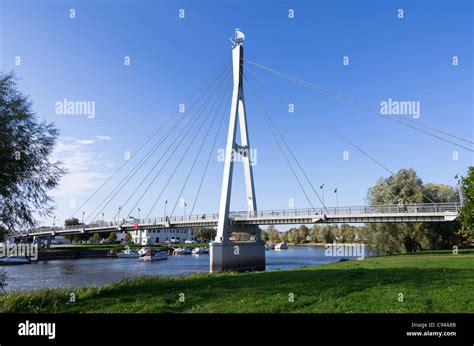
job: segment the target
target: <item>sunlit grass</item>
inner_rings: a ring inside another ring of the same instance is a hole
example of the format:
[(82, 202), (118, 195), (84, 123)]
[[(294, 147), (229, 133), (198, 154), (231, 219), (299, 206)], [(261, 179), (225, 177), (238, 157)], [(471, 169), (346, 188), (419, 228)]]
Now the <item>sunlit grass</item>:
[[(0, 296), (0, 312), (120, 312), (161, 313), (167, 312), (204, 313), (256, 312), (289, 313), (335, 312), (340, 313), (377, 312), (470, 312), (474, 312), (474, 249), (460, 251), (458, 255), (453, 255), (452, 251), (436, 251), (407, 255), (374, 257), (363, 260), (355, 260), (282, 271), (250, 273), (200, 274), (176, 277), (141, 277), (130, 280), (122, 280), (103, 287), (90, 286), (76, 289), (45, 289), (36, 291), (7, 293)], [(75, 302), (71, 302), (71, 293), (74, 293)]]

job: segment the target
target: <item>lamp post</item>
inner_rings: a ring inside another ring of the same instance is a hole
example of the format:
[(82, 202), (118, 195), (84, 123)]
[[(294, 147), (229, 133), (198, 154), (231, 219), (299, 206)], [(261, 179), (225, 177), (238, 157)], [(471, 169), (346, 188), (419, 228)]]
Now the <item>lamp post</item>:
[(338, 210), (338, 203), (339, 205), (338, 200), (338, 191), (337, 186), (334, 190), (334, 191), (336, 198), (336, 207)]
[(455, 179), (457, 180), (457, 186), (459, 197), (459, 201), (462, 205), (464, 202), (464, 198), (462, 192), (461, 186), (461, 182), (463, 177), (458, 174), (460, 173), (457, 173), (454, 178)]
[(166, 211), (168, 200), (165, 201), (164, 213), (164, 217), (166, 220)]
[(187, 204), (188, 203), (184, 202), (184, 217), (186, 217), (186, 210)]
[(104, 212), (102, 212), (102, 223), (103, 225), (105, 221), (104, 218), (105, 214), (104, 216)]
[(324, 194), (324, 184), (322, 184), (321, 183), (320, 188), (322, 192), (322, 199), (323, 207), (325, 207)]
[(84, 224), (84, 219), (85, 211), (83, 211), (82, 216), (82, 224)]
[(117, 219), (119, 223), (120, 221), (120, 212), (122, 208), (122, 206), (119, 206), (118, 210)]
[(142, 209), (138, 208), (138, 222), (140, 222), (140, 214), (141, 210)]

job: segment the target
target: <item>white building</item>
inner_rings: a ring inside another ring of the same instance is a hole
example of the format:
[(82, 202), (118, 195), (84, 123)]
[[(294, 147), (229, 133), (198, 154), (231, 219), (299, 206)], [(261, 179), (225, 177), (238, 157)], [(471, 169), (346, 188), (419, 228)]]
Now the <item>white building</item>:
[(159, 244), (163, 244), (167, 242), (176, 243), (183, 243), (187, 240), (195, 240), (194, 231), (190, 228), (175, 229), (171, 228), (166, 229), (146, 230), (135, 230), (130, 232), (132, 237), (132, 242), (136, 244), (145, 245)]

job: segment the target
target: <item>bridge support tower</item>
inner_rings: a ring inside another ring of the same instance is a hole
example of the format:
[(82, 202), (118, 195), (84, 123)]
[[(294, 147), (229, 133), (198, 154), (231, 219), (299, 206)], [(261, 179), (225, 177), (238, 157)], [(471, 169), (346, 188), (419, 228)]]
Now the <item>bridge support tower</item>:
[[(233, 88), (228, 135), (226, 147), (223, 178), (219, 211), (219, 215), (216, 238), (210, 245), (210, 272), (235, 271), (246, 271), (265, 270), (265, 243), (261, 240), (258, 226), (239, 227), (230, 223), (229, 215), (231, 196), (234, 159), (237, 155), (241, 156), (244, 167), (247, 203), (247, 210), (251, 216), (257, 209), (253, 177), (252, 166), (246, 116), (245, 102), (243, 88), (243, 46), (244, 34), (237, 28), (235, 38), (231, 40), (233, 44), (232, 52), (233, 70)], [(251, 241), (236, 241), (230, 240), (231, 234), (237, 232), (251, 234)], [(237, 145), (236, 138), (237, 125), (239, 126), (241, 143)]]

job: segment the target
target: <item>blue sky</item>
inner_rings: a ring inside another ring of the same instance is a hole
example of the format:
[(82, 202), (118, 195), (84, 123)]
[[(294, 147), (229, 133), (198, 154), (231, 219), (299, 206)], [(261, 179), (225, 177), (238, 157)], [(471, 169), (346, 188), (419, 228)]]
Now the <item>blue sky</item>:
[[(77, 207), (124, 162), (124, 151), (134, 152), (206, 80), (231, 58), (230, 38), (237, 26), (246, 34), (245, 55), (247, 59), (348, 95), (375, 108), (386, 99), (419, 101), (421, 105), (421, 122), (473, 141), (472, 5), (470, 1), (278, 1), (271, 4), (267, 1), (18, 1), (2, 0), (1, 5), (0, 70), (16, 72), (20, 89), (29, 96), (39, 117), (56, 123), (61, 132), (55, 156), (71, 171), (54, 194), (58, 220), (63, 220), (75, 210), (69, 203), (74, 198)], [(279, 89), (295, 106), (295, 113), (289, 113), (287, 101), (249, 74), (247, 83), (261, 99), (315, 186), (325, 183), (325, 204), (335, 205), (334, 186), (339, 190), (339, 205), (363, 205), (368, 188), (381, 176), (387, 177), (388, 173), (329, 132), (327, 128), (334, 128), (393, 170), (412, 167), (425, 182), (435, 182), (453, 185), (455, 172), (463, 173), (473, 161), (472, 153), (377, 116), (351, 104), (280, 78), (247, 64), (250, 69)], [(250, 142), (257, 151), (257, 163), (254, 168), (258, 208), (262, 210), (287, 208), (291, 198), (299, 209), (309, 205), (277, 147), (251, 93), (246, 91)], [(224, 119), (195, 212), (217, 212), (223, 165), (217, 158), (217, 150), (225, 146), (230, 100), (227, 96)], [(193, 158), (190, 152), (151, 214), (163, 216), (164, 200), (174, 205)], [(55, 114), (55, 103), (64, 99), (95, 101), (96, 117)], [(111, 218), (159, 157), (159, 151), (104, 211), (106, 218)], [(147, 213), (179, 160), (178, 155), (158, 178), (138, 206)], [(232, 210), (245, 210), (243, 170), (236, 164)], [(189, 203), (194, 199), (205, 161), (199, 160), (182, 197)], [(84, 207), (87, 216), (134, 164), (132, 159), (123, 171)], [(404, 19), (397, 18), (397, 9), (404, 9)], [(207, 142), (203, 155), (206, 159), (211, 145)], [(453, 67), (452, 56), (458, 56), (459, 65)], [(185, 9), (185, 19), (179, 19), (179, 9)], [(130, 66), (124, 65), (124, 56), (130, 56)], [(349, 66), (343, 65), (343, 56), (349, 56)], [(315, 206), (320, 205), (306, 185)], [(184, 209), (178, 207), (174, 215), (183, 215)], [(294, 18), (288, 18), (288, 9), (294, 9)], [(349, 160), (343, 160), (343, 151), (349, 151)], [(75, 19), (69, 18), (71, 8), (75, 10)], [(458, 160), (453, 159), (453, 151), (458, 151)]]

